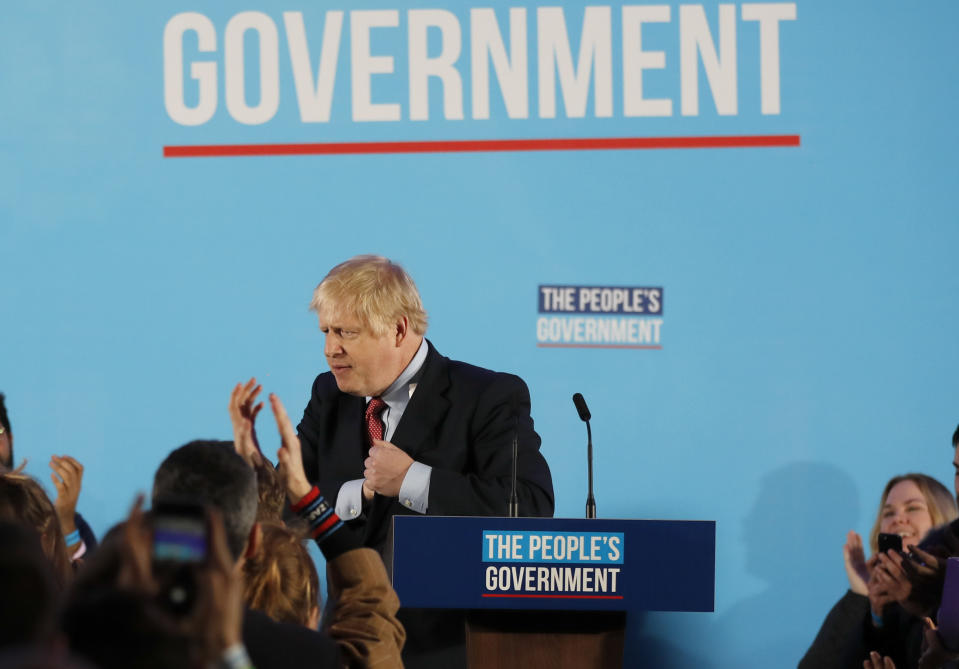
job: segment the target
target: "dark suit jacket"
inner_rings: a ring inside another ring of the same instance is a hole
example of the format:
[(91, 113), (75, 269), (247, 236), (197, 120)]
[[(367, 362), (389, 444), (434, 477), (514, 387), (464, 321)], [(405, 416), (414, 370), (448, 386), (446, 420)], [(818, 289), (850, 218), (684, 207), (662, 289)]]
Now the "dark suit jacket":
[[(428, 515), (507, 516), (512, 466), (512, 440), (515, 429), (518, 439), (518, 495), (520, 516), (551, 516), (555, 508), (550, 471), (539, 449), (541, 440), (534, 430), (528, 388), (518, 376), (496, 372), (445, 358), (431, 344), (415, 391), (390, 441), (416, 460), (432, 467), (428, 505)], [(323, 373), (315, 379), (309, 404), (298, 427), (306, 474), (329, 499), (335, 499), (343, 482), (363, 478), (364, 460), (369, 455), (364, 421), (365, 399), (340, 392), (331, 373)], [(379, 551), (391, 572), (391, 516), (416, 513), (403, 507), (396, 499), (376, 496), (365, 517), (349, 523), (364, 532), (364, 544)], [(407, 649), (412, 652), (438, 642), (453, 625), (463, 626), (451, 616), (442, 617), (416, 614), (401, 608), (400, 617), (407, 629)]]

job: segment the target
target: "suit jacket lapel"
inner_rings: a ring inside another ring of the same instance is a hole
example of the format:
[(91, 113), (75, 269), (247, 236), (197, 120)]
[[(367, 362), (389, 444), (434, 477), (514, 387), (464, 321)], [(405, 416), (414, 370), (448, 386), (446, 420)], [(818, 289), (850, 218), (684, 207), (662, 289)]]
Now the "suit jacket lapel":
[(423, 372), (412, 397), (393, 435), (392, 442), (415, 459), (436, 433), (435, 428), (443, 419), (451, 406), (445, 394), (450, 384), (448, 373), (448, 359), (438, 353), (429, 341), (429, 351), (424, 365)]
[[(448, 360), (437, 352), (428, 341), (429, 351), (417, 387), (390, 441), (414, 458), (427, 446), (431, 444), (435, 434), (435, 427), (441, 422), (451, 405), (445, 395), (449, 386)], [(390, 517), (389, 510), (395, 503), (398, 509), (402, 509), (395, 498), (386, 498), (376, 494), (370, 510), (365, 539), (367, 545), (378, 547), (385, 559), (391, 555), (392, 547), (388, 543)]]
[(346, 472), (354, 472), (358, 461), (361, 466), (368, 454), (368, 448), (364, 421), (365, 409), (365, 400), (361, 397), (357, 397), (341, 393), (336, 404), (336, 420), (335, 441), (332, 453), (341, 454), (337, 459)]

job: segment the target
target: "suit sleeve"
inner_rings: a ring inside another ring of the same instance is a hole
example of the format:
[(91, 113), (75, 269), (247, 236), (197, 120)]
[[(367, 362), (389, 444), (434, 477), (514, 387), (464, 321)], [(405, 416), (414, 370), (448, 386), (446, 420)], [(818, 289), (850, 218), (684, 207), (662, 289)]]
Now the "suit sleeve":
[(520, 516), (552, 516), (554, 508), (553, 489), (548, 465), (540, 452), (541, 439), (534, 429), (530, 411), (530, 396), (526, 385), (517, 375), (497, 374), (492, 382), (484, 388), (478, 400), (466, 433), (468, 464), (461, 472), (434, 466), (430, 481), (428, 515), (480, 515), (503, 516), (507, 514), (512, 472), (512, 441), (515, 428), (518, 441), (517, 492)]

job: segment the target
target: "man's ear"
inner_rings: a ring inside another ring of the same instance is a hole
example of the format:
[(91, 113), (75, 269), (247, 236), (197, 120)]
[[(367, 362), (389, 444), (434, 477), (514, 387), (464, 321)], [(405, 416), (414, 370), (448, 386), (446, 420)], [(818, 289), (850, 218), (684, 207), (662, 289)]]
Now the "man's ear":
[(259, 522), (255, 522), (249, 533), (245, 550), (243, 555), (245, 559), (252, 559), (256, 554), (260, 548), (262, 536), (262, 530)]
[(395, 345), (399, 347), (408, 334), (409, 330), (408, 318), (406, 316), (402, 316), (396, 321), (395, 328)]

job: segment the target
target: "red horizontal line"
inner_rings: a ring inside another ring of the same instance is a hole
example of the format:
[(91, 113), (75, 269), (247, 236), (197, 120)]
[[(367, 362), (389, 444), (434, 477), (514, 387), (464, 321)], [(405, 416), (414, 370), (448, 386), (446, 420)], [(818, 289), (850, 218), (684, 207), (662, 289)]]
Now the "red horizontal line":
[(575, 344), (553, 343), (537, 343), (537, 347), (552, 348), (585, 348), (608, 349), (630, 349), (653, 350), (662, 350), (662, 345), (625, 345), (603, 344)]
[(546, 595), (524, 594), (482, 594), (482, 597), (493, 598), (547, 598), (570, 599), (623, 599), (623, 596), (600, 596), (578, 595)]
[(444, 153), (475, 152), (582, 150), (714, 148), (795, 147), (800, 145), (800, 135), (745, 135), (741, 136), (722, 136), (587, 138), (521, 139), (408, 141), (378, 142), (312, 143), (195, 145), (163, 146), (163, 155), (168, 158), (304, 155)]

